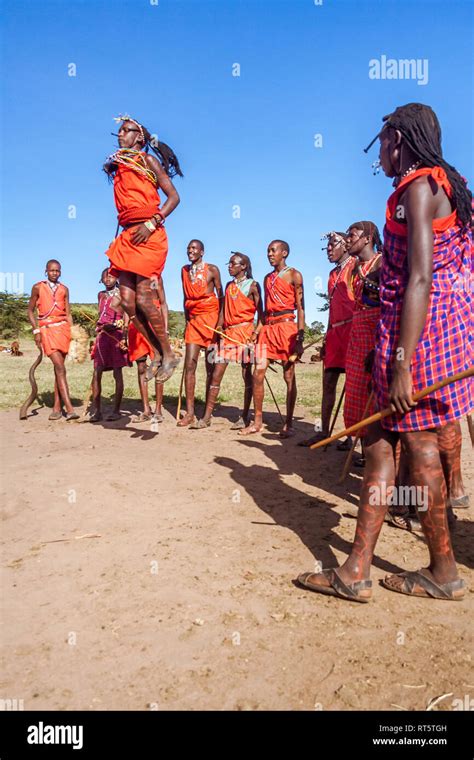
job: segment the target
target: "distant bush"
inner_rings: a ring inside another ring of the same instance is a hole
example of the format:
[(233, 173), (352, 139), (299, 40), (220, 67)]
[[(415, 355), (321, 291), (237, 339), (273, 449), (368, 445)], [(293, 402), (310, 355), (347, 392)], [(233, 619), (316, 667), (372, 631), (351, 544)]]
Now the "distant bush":
[(25, 331), (29, 325), (27, 314), (27, 309), (29, 297), (25, 295), (15, 295), (4, 292), (0, 292), (0, 336), (5, 339), (18, 339), (21, 333)]
[(89, 337), (95, 337), (95, 326), (98, 319), (98, 306), (94, 304), (86, 304), (74, 303), (70, 305), (72, 317), (75, 324), (78, 324), (85, 329)]

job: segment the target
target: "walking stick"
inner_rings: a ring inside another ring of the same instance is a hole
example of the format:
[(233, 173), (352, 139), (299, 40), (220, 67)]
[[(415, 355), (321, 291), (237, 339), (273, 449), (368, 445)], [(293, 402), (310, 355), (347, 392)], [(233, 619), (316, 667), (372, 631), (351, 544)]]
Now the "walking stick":
[[(360, 437), (359, 433), (357, 433), (353, 440), (351, 448), (346, 458), (342, 473), (338, 481), (338, 485), (339, 484), (343, 483), (349, 471), (352, 458), (357, 442)], [(365, 417), (372, 402), (374, 394), (373, 390), (369, 397), (364, 410), (362, 417)]]
[[(319, 448), (340, 438), (346, 436), (351, 435), (360, 429), (395, 413), (395, 411), (392, 407), (388, 407), (357, 423), (322, 441), (312, 445), (310, 448), (313, 449)], [(474, 366), (468, 369), (449, 377), (418, 392), (413, 395), (413, 400), (417, 401), (442, 388), (454, 382), (474, 376)]]
[(284, 419), (280, 410), (279, 406), (277, 402), (274, 394), (267, 377), (265, 375), (265, 380), (272, 396), (274, 402), (279, 414), (282, 423), (284, 423)]
[(471, 413), (470, 413), (466, 415), (467, 422), (471, 440), (471, 443), (474, 449), (474, 426)]
[(185, 367), (186, 365), (184, 363), (180, 382), (178, 400), (177, 411), (176, 416), (176, 420), (179, 421), (180, 417), (181, 408), (182, 402), (182, 395), (185, 373)]
[(43, 358), (43, 351), (41, 345), (38, 349), (39, 354), (31, 366), (29, 372), (29, 380), (31, 387), (31, 393), (22, 405), (19, 412), (19, 419), (22, 420), (27, 419), (28, 409), (37, 397), (38, 389), (35, 377), (35, 372)]
[[(342, 403), (343, 399), (345, 395), (346, 383), (344, 383), (334, 416), (330, 426), (329, 435), (330, 436), (332, 435), (338, 416)], [(329, 445), (327, 443), (323, 450), (326, 451)]]

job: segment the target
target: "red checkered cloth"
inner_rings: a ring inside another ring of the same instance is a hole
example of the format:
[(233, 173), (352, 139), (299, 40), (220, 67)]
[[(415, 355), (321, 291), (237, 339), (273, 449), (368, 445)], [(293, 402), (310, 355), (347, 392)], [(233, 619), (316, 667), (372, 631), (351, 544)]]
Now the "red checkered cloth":
[[(413, 388), (415, 392), (471, 367), (474, 363), (473, 346), (474, 325), (472, 305), (472, 278), (471, 274), (472, 232), (469, 227), (462, 227), (454, 212), (449, 217), (433, 221), (433, 278), (426, 322), (412, 358), (411, 369)], [(401, 314), (408, 276), (406, 227), (393, 219), (400, 194), (414, 178), (428, 174), (451, 195), (451, 189), (445, 173), (440, 167), (416, 171), (400, 184), (390, 198), (387, 207), (387, 220), (384, 231), (384, 253), (381, 274), (381, 317), (377, 333), (374, 379), (378, 409), (390, 406), (388, 393), (392, 377), (392, 361), (398, 346)], [(394, 414), (381, 420), (384, 428), (405, 432), (432, 429), (462, 417), (472, 410), (472, 377), (444, 387), (418, 403), (414, 409), (405, 415)]]
[[(380, 314), (380, 308), (373, 308), (358, 310), (356, 305), (352, 323), (352, 328), (346, 355), (346, 378), (344, 408), (344, 424), (348, 427), (361, 421), (364, 417), (374, 413), (375, 409), (375, 398), (371, 402), (370, 407), (366, 410), (367, 404), (372, 388), (371, 374), (365, 371), (365, 360), (367, 356), (374, 348), (376, 330)], [(358, 432), (362, 438), (366, 435), (367, 429), (363, 428)]]

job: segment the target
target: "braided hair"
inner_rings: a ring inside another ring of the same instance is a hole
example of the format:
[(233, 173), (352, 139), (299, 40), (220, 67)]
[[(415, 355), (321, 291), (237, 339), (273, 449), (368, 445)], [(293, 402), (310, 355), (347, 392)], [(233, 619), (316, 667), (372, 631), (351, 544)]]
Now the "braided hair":
[(364, 235), (371, 238), (374, 247), (378, 252), (382, 252), (383, 247), (381, 237), (377, 226), (373, 222), (369, 221), (360, 221), (350, 225), (349, 230), (353, 228), (359, 229), (363, 231)]
[(150, 147), (158, 158), (167, 174), (170, 178), (177, 176), (184, 177), (177, 157), (172, 149), (165, 143), (159, 140), (154, 136), (141, 124), (145, 140), (144, 147), (144, 151), (148, 153)]
[(410, 149), (422, 162), (427, 167), (441, 166), (445, 171), (453, 191), (452, 200), (459, 219), (463, 225), (470, 225), (472, 216), (472, 194), (468, 188), (465, 180), (454, 167), (445, 161), (442, 156), (441, 137), (441, 128), (436, 114), (429, 106), (418, 103), (410, 103), (396, 108), (393, 113), (382, 117), (385, 124), (384, 128), (389, 127), (400, 131), (403, 139)]
[[(177, 176), (184, 177), (177, 157), (173, 150), (165, 143), (157, 139), (156, 135), (152, 135), (146, 127), (136, 120), (128, 115), (116, 117), (117, 122), (122, 122), (129, 121), (137, 126), (143, 141), (143, 149), (145, 153), (149, 153), (150, 147), (155, 154), (162, 165), (167, 175), (171, 178)], [(113, 161), (114, 155), (111, 161), (106, 162), (103, 168), (110, 180), (115, 174), (117, 170), (117, 163)]]

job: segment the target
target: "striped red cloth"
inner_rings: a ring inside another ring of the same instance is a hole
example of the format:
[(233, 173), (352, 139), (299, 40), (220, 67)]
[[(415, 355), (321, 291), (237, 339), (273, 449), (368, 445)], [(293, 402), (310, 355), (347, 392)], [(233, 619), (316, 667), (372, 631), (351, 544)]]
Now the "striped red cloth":
[[(411, 370), (414, 393), (422, 389), (472, 366), (474, 361), (473, 350), (474, 320), (473, 322), (471, 261), (472, 251), (472, 231), (467, 227), (462, 227), (454, 211), (451, 216), (433, 221), (433, 278), (426, 322), (412, 358)], [(401, 192), (417, 177), (429, 175), (451, 196), (451, 187), (443, 169), (435, 167), (417, 170), (402, 181), (390, 198), (387, 207), (387, 219), (384, 231), (384, 253), (381, 274), (381, 317), (378, 328), (374, 369), (374, 379), (378, 409), (390, 406), (388, 393), (392, 377), (392, 361), (398, 346), (401, 314), (408, 277), (406, 226), (393, 220)], [(393, 414), (381, 422), (384, 428), (405, 432), (430, 429), (442, 426), (469, 413), (472, 408), (472, 379), (467, 379), (447, 386), (419, 402), (413, 410), (404, 415)]]

